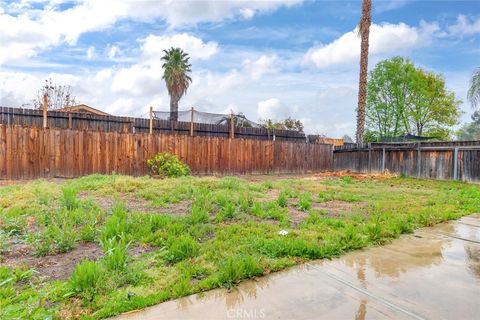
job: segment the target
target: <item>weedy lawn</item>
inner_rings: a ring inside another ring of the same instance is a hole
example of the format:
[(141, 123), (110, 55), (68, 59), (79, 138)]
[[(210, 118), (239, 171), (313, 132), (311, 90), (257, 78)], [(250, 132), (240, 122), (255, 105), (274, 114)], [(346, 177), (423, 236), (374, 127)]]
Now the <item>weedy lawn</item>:
[(183, 296), (219, 287), (230, 288), (243, 279), (261, 276), (308, 260), (335, 257), (347, 251), (385, 243), (415, 229), (480, 211), (480, 186), (457, 182), (419, 180), (404, 178), (333, 176), (314, 175), (298, 177), (265, 176), (245, 179), (233, 177), (218, 178), (206, 177), (189, 177), (158, 180), (145, 177), (138, 178), (116, 175), (94, 175), (59, 183), (42, 180), (0, 188), (0, 319), (102, 318)]

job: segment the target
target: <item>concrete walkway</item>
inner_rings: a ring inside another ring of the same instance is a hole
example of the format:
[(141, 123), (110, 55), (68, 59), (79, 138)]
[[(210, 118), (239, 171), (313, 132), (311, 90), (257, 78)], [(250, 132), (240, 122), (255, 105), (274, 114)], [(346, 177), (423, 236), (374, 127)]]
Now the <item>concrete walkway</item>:
[(252, 281), (243, 282), (231, 292), (221, 289), (168, 302), (137, 312), (117, 317), (123, 320), (146, 319), (353, 319), (480, 319), (480, 215), (473, 215), (456, 221), (418, 230), (412, 235), (406, 235), (388, 245), (350, 253), (331, 261), (316, 261)]

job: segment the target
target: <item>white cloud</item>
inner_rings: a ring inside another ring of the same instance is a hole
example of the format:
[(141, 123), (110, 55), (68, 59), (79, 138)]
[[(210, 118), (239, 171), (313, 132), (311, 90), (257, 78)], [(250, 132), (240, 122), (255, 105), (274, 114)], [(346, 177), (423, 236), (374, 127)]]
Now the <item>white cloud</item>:
[[(141, 41), (141, 52), (139, 62), (130, 66), (115, 70), (113, 76), (111, 88), (113, 92), (121, 94), (128, 94), (138, 96), (152, 95), (163, 92), (165, 88), (162, 78), (163, 74), (162, 64), (160, 57), (164, 54), (163, 50), (172, 47), (179, 47), (185, 50), (193, 60), (200, 59), (207, 59), (218, 52), (218, 44), (215, 42), (205, 42), (201, 39), (185, 33), (168, 36), (162, 36), (150, 35)], [(195, 76), (194, 79), (199, 79)]]
[(253, 61), (249, 59), (244, 60), (242, 66), (243, 64), (243, 71), (249, 75), (253, 80), (258, 80), (264, 75), (268, 73), (275, 73), (277, 70), (276, 66), (277, 60), (277, 56), (273, 55), (261, 55), (257, 60)]
[(116, 46), (109, 46), (107, 51), (107, 55), (110, 60), (116, 59), (114, 58), (116, 57), (119, 50), (120, 49)]
[(374, 3), (373, 9), (374, 9), (376, 13), (381, 13), (398, 9), (403, 7), (409, 3), (410, 2), (412, 2), (412, 0), (384, 0), (382, 1), (378, 1)]
[(226, 19), (244, 18), (274, 10), (283, 6), (289, 6), (302, 2), (298, 0), (258, 1), (178, 1), (167, 0), (159, 1), (97, 0), (83, 0), (75, 3), (74, 7), (64, 10), (60, 10), (56, 1), (49, 2), (42, 10), (32, 8), (29, 3), (22, 3), (8, 6), (0, 12), (0, 37), (2, 44), (2, 49), (0, 53), (0, 64), (21, 61), (32, 57), (47, 48), (64, 43), (74, 45), (81, 34), (88, 32), (99, 31), (110, 28), (118, 21), (129, 19), (140, 21), (153, 21), (157, 19), (166, 21), (171, 28), (204, 22), (220, 22)]
[(257, 106), (257, 112), (259, 119), (270, 119), (276, 121), (282, 120), (287, 118), (292, 117), (295, 112), (293, 109), (280, 102), (280, 100), (276, 98), (271, 98), (266, 100), (259, 102)]
[(211, 41), (206, 43), (201, 39), (186, 33), (181, 33), (170, 36), (162, 36), (150, 35), (140, 41), (143, 43), (142, 48), (142, 52), (143, 58), (149, 60), (154, 59), (158, 60), (164, 54), (163, 50), (173, 47), (178, 47), (189, 53), (192, 60), (198, 59), (200, 60), (209, 58), (218, 52), (218, 43)]
[[(372, 24), (370, 28), (370, 40), (369, 55), (383, 54), (416, 47), (424, 44), (427, 39), (421, 31), (414, 27), (409, 26), (403, 23), (395, 24), (390, 24), (386, 23), (381, 25)], [(358, 61), (360, 53), (360, 39), (356, 29), (346, 33), (339, 38), (326, 45), (309, 49), (304, 57), (304, 62), (308, 64), (312, 64), (319, 68), (325, 68), (334, 65), (354, 62)]]
[(447, 30), (448, 30), (449, 34), (455, 36), (457, 35), (462, 36), (468, 36), (480, 33), (480, 18), (479, 18), (475, 20), (468, 17), (464, 15), (459, 15), (455, 24), (448, 26)]
[(87, 49), (86, 54), (88, 60), (92, 60), (94, 58), (95, 54), (95, 47), (91, 46)]

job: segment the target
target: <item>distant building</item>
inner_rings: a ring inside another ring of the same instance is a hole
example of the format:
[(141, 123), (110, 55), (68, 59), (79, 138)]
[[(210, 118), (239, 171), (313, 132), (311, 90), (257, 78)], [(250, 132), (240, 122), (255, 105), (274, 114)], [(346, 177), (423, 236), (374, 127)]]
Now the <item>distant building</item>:
[(103, 116), (108, 116), (109, 114), (97, 109), (91, 107), (84, 104), (74, 106), (61, 108), (57, 111), (66, 112), (73, 112), (78, 113), (91, 114)]
[(330, 138), (319, 135), (309, 135), (307, 136), (309, 143), (326, 144), (331, 144), (335, 146), (343, 146), (345, 142), (344, 143), (344, 139), (340, 138), (341, 139), (335, 138)]

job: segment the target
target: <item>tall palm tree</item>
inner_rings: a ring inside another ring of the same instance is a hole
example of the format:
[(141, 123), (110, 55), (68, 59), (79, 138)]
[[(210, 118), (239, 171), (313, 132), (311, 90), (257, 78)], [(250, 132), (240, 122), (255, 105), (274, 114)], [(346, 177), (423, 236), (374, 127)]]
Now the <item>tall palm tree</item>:
[(368, 61), (369, 39), (369, 33), (371, 22), (371, 0), (362, 0), (362, 14), (359, 26), (359, 34), (361, 38), (360, 68), (357, 115), (357, 120), (356, 143), (362, 143), (363, 141), (365, 122), (365, 110), (367, 90), (367, 77)]
[(182, 49), (173, 47), (167, 50), (164, 50), (164, 56), (160, 59), (164, 62), (162, 66), (164, 70), (163, 80), (165, 80), (167, 89), (170, 97), (170, 121), (178, 121), (178, 103), (180, 99), (186, 92), (192, 80), (189, 75), (191, 72), (191, 65), (189, 62), (189, 56)]
[(475, 107), (480, 106), (480, 68), (478, 68), (473, 72), (472, 77), (470, 83), (470, 87), (468, 93), (468, 99), (471, 103), (473, 107)]

